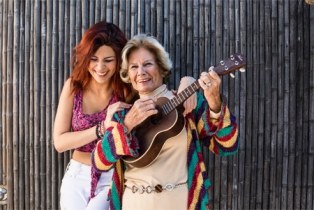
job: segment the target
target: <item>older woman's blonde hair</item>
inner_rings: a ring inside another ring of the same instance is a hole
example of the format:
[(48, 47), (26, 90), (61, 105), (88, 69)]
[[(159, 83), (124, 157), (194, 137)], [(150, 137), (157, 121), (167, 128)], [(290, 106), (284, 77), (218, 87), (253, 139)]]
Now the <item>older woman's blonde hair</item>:
[(154, 55), (155, 59), (160, 71), (160, 73), (163, 79), (163, 84), (165, 84), (169, 81), (171, 73), (172, 63), (169, 57), (169, 55), (165, 50), (163, 46), (153, 37), (145, 34), (140, 34), (135, 36), (130, 40), (129, 40), (123, 49), (122, 54), (122, 62), (120, 72), (120, 76), (122, 80), (126, 83), (130, 83), (130, 79), (128, 73), (128, 63), (129, 55), (130, 55), (132, 51), (142, 48), (146, 49)]

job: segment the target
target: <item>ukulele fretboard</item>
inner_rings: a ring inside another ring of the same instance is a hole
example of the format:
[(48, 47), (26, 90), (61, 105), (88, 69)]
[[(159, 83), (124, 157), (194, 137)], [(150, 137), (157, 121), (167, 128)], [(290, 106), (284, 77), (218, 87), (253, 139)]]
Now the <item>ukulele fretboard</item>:
[(178, 106), (181, 104), (187, 99), (200, 88), (200, 86), (198, 80), (197, 80), (188, 87), (181, 92), (175, 97), (171, 99), (171, 100), (166, 103), (161, 107), (165, 115), (167, 115), (168, 114)]

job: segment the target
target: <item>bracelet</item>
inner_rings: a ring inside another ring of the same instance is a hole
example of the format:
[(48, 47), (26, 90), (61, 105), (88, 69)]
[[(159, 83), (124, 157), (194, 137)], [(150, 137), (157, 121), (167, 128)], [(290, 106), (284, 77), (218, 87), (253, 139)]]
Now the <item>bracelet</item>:
[(98, 122), (98, 134), (102, 139), (104, 135), (103, 134), (102, 129), (101, 131), (102, 127), (101, 129), (102, 125), (102, 121), (100, 122)]
[(99, 123), (97, 123), (95, 131), (97, 138), (97, 139), (101, 139), (102, 138), (99, 134)]
[(101, 121), (100, 131), (102, 138), (104, 135), (104, 130), (105, 132), (104, 125), (104, 121)]

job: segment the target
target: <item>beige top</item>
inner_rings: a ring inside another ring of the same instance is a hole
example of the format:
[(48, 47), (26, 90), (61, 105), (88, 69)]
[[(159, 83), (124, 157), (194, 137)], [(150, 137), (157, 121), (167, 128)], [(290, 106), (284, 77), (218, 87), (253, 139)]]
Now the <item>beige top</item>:
[[(139, 192), (133, 193), (131, 189), (134, 185), (137, 189), (141, 186), (145, 187), (145, 188), (149, 186), (154, 187), (158, 184), (165, 186), (168, 184), (176, 185), (187, 181), (187, 135), (186, 130), (184, 127), (181, 132), (176, 136), (171, 138), (166, 141), (157, 159), (150, 165), (144, 168), (137, 168), (127, 165), (127, 168), (125, 172), (126, 186), (123, 196), (122, 209), (130, 209), (135, 210), (146, 209), (160, 209), (164, 210), (169, 209), (173, 210), (180, 209), (187, 209), (187, 201), (188, 193), (187, 184), (180, 185), (170, 191), (164, 190), (160, 193), (153, 192), (149, 193), (145, 192), (141, 195)], [(166, 88), (166, 84), (161, 86), (152, 93), (150, 95), (157, 98), (162, 96), (170, 99), (173, 97), (173, 93)]]

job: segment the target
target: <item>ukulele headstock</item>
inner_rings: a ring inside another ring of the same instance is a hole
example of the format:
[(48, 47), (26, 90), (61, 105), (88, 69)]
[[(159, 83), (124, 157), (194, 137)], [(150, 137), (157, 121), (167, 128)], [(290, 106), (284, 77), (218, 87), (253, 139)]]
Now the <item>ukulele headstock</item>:
[(237, 53), (235, 53), (228, 58), (224, 60), (220, 61), (220, 62), (215, 68), (214, 66), (214, 71), (220, 76), (228, 74), (236, 70), (236, 69), (240, 69), (241, 73), (242, 72), (246, 71), (242, 67), (246, 65), (246, 58), (243, 54)]

